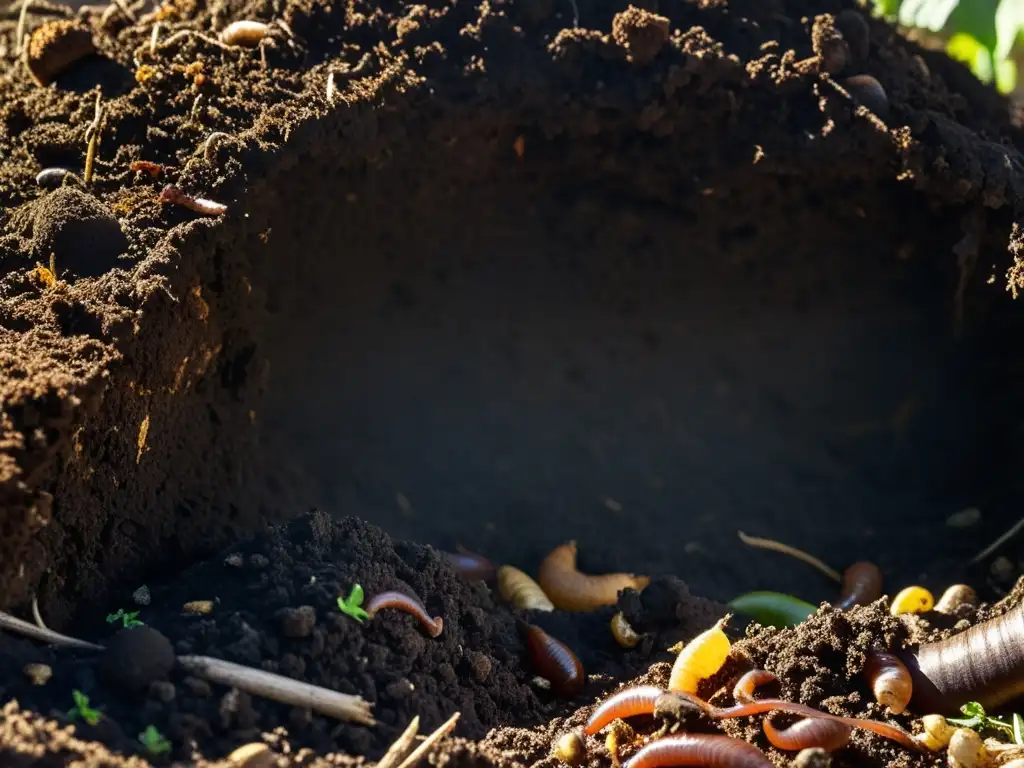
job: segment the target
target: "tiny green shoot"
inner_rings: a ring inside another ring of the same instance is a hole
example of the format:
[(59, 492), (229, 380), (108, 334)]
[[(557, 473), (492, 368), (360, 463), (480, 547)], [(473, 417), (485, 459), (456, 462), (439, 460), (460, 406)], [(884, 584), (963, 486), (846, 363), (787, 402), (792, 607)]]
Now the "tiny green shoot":
[(1015, 713), (1011, 716), (1011, 722), (989, 716), (982, 705), (977, 702), (969, 702), (961, 707), (961, 712), (966, 716), (962, 718), (947, 718), (949, 723), (959, 726), (973, 729), (977, 731), (988, 730), (1000, 731), (1013, 739), (1016, 744), (1024, 746), (1024, 718)]
[(131, 628), (145, 625), (138, 617), (141, 611), (127, 612), (120, 608), (117, 612), (108, 615), (106, 618), (107, 623), (114, 623), (120, 620), (125, 628)]
[(72, 720), (79, 717), (88, 724), (94, 726), (99, 722), (102, 717), (102, 713), (95, 709), (89, 706), (89, 698), (79, 690), (73, 689), (72, 694), (75, 705), (67, 714), (68, 718)]
[(154, 725), (149, 725), (142, 733), (138, 734), (138, 739), (146, 748), (149, 753), (153, 755), (158, 755), (166, 753), (171, 750), (171, 744)]
[(347, 599), (340, 596), (336, 599), (339, 610), (357, 621), (361, 623), (365, 619), (369, 618), (369, 614), (361, 607), (364, 600), (364, 591), (360, 584), (355, 584), (352, 589)]

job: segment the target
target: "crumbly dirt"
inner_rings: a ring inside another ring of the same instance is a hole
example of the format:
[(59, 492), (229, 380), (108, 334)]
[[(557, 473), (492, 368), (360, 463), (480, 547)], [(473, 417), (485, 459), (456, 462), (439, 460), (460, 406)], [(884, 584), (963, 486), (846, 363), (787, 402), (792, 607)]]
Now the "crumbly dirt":
[[(66, 9), (38, 0), (25, 16), (30, 67), (19, 61), (19, 9), (2, 11), (0, 38), (0, 608), (26, 615), (33, 596), (51, 625), (99, 640), (111, 634), (103, 619), (145, 581), (154, 591), (145, 619), (179, 652), (218, 654), (364, 694), (377, 704), (378, 729), (344, 726), (183, 679), (130, 694), (109, 686), (88, 654), (51, 651), (4, 635), (0, 702), (8, 700), (0, 745), (23, 762), (122, 764), (144, 724), (173, 736), (179, 760), (216, 759), (244, 741), (264, 738), (306, 765), (335, 749), (374, 760), (414, 713), (430, 728), (457, 709), (461, 724), (438, 760), (458, 765), (533, 764), (594, 697), (642, 673), (664, 677), (664, 647), (705, 627), (722, 609), (689, 593), (723, 599), (748, 588), (782, 589), (815, 601), (832, 596), (830, 585), (771, 555), (738, 548), (735, 529), (780, 536), (835, 563), (877, 559), (889, 584), (971, 582), (991, 596), (1007, 589), (1019, 570), (1019, 545), (975, 566), (962, 565), (1019, 517), (1019, 313), (1004, 288), (1023, 285), (1024, 135), (1005, 101), (944, 56), (919, 50), (845, 0), (704, 0), (670, 5), (605, 0), (431, 3), (300, 0), (171, 1), (157, 7)], [(511, 613), (479, 585), (463, 585), (426, 546), (396, 544), (359, 517), (407, 540), (453, 547), (458, 542), (529, 570), (557, 542), (578, 537), (586, 569), (649, 572), (656, 581), (621, 606), (646, 639), (625, 654), (607, 636), (608, 612), (536, 619), (577, 651), (594, 677), (579, 701), (560, 702), (534, 689)], [(851, 694), (865, 647), (951, 632), (948, 622), (905, 630), (875, 608), (847, 615), (825, 614), (795, 632), (758, 634), (738, 646), (802, 701), (870, 713), (862, 686)], [(447, 619), (443, 636), (429, 643), (405, 617), (386, 616), (364, 628), (332, 612), (335, 590), (358, 579), (369, 592), (406, 584)], [(70, 738), (42, 720), (67, 709), (76, 686), (107, 708), (106, 725)], [(315, 503), (348, 517), (318, 533), (263, 528)], [(859, 737), (839, 765), (908, 761), (871, 737)], [(257, 47), (225, 47), (217, 36), (235, 20), (270, 23)], [(283, 637), (281, 609), (315, 612), (312, 636)], [(972, 504), (984, 509), (983, 523), (967, 533), (943, 525), (944, 516)], [(35, 689), (19, 673), (31, 659), (52, 664), (55, 679)], [(181, 604), (218, 598), (211, 619), (182, 618)], [(160, 201), (167, 183), (200, 200), (193, 207)], [(226, 546), (245, 553), (242, 568), (225, 566)]]

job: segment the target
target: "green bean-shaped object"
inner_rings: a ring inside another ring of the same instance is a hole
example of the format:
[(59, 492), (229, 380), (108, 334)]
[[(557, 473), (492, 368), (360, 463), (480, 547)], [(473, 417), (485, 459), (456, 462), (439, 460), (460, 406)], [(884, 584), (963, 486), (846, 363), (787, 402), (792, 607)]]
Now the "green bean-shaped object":
[(787, 594), (768, 591), (756, 591), (739, 596), (728, 604), (739, 613), (751, 617), (762, 625), (781, 628), (794, 626), (803, 622), (817, 610), (816, 606)]

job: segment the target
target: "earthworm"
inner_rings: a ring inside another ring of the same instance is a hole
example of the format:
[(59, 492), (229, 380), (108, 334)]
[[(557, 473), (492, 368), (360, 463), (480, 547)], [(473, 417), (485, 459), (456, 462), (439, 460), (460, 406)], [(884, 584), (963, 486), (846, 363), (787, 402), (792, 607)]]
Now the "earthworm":
[(866, 605), (881, 597), (883, 579), (881, 571), (874, 563), (864, 561), (856, 563), (844, 569), (840, 597), (835, 606), (841, 610), (846, 610), (858, 605)]
[(498, 590), (503, 598), (517, 608), (523, 610), (553, 611), (555, 607), (542, 588), (524, 572), (512, 566), (505, 565), (498, 568), (497, 572)]
[(201, 214), (214, 216), (222, 214), (228, 210), (226, 205), (202, 198), (196, 198), (186, 194), (174, 185), (168, 185), (160, 192), (159, 202), (181, 205)]
[(893, 598), (890, 608), (890, 613), (895, 616), (902, 614), (912, 614), (929, 612), (934, 606), (934, 598), (928, 590), (919, 586), (911, 586), (902, 590)]
[(607, 699), (595, 709), (584, 727), (584, 734), (593, 735), (612, 722), (617, 719), (654, 713), (657, 699), (666, 692), (658, 686), (644, 685), (625, 689)]
[(618, 645), (624, 648), (633, 648), (639, 643), (640, 637), (626, 619), (621, 611), (613, 616), (610, 622), (610, 628), (613, 636)]
[(935, 606), (934, 610), (939, 613), (946, 614), (953, 614), (959, 606), (964, 605), (976, 606), (978, 602), (977, 594), (974, 589), (967, 585), (963, 584), (955, 584), (946, 589), (940, 597)]
[(733, 696), (736, 701), (742, 703), (749, 703), (755, 701), (754, 695), (754, 690), (759, 687), (776, 681), (775, 675), (762, 669), (753, 669), (744, 674), (737, 682), (733, 689)]
[(415, 617), (421, 624), (432, 639), (439, 636), (443, 629), (443, 618), (439, 616), (432, 619), (421, 602), (417, 598), (398, 591), (385, 591), (374, 596), (367, 605), (365, 609), (370, 618), (374, 617), (379, 610), (392, 608), (405, 612)]
[(695, 637), (681, 649), (672, 668), (669, 681), (669, 691), (695, 694), (701, 681), (717, 673), (725, 663), (731, 650), (731, 643), (722, 628), (730, 616), (726, 616), (709, 629)]
[(782, 730), (776, 729), (766, 716), (762, 724), (764, 732), (769, 742), (780, 750), (797, 751), (807, 748), (816, 747), (830, 752), (845, 746), (849, 741), (853, 728), (845, 723), (817, 718), (802, 719), (791, 726)]
[(657, 740), (642, 748), (625, 764), (623, 768), (654, 768), (674, 766), (706, 766), (710, 768), (773, 768), (771, 761), (755, 746), (739, 739), (727, 736), (699, 734), (674, 736)]
[(864, 671), (877, 702), (888, 708), (891, 713), (898, 714), (904, 712), (910, 701), (913, 689), (911, 676), (903, 662), (894, 654), (884, 651), (870, 651), (868, 655)]
[(442, 556), (459, 575), (470, 580), (480, 580), (487, 581), (494, 577), (497, 567), (488, 559), (480, 555), (465, 551), (460, 551), (455, 553), (442, 552)]
[(606, 605), (614, 605), (617, 601), (619, 592), (629, 587), (640, 592), (650, 581), (648, 577), (624, 573), (612, 573), (600, 575), (583, 574), (576, 568), (577, 546), (575, 541), (570, 541), (555, 548), (541, 563), (538, 574), (538, 582), (553, 604), (562, 610), (578, 612), (592, 611)]
[(525, 635), (528, 657), (532, 665), (540, 675), (549, 681), (554, 691), (563, 696), (572, 696), (580, 691), (586, 680), (586, 674), (578, 657), (563, 643), (552, 637), (537, 626), (517, 620), (517, 624)]
[(924, 644), (914, 651), (900, 654), (911, 675), (913, 683), (912, 705), (916, 711), (952, 715), (964, 702), (975, 701), (987, 709), (994, 709), (1024, 693), (1024, 602), (1003, 615), (978, 624), (963, 632), (944, 640)]
[(246, 47), (256, 47), (270, 31), (270, 25), (262, 22), (248, 20), (239, 20), (230, 24), (220, 32), (219, 37), (222, 42), (229, 45), (236, 45)]

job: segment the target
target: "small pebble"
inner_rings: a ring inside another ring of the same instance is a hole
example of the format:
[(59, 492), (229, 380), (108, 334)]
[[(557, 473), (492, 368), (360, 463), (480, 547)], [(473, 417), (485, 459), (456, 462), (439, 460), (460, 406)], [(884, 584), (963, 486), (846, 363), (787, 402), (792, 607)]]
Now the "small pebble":
[(258, 742), (252, 742), (236, 749), (226, 758), (233, 768), (270, 768), (275, 760), (275, 755), (266, 744)]
[(228, 555), (225, 559), (225, 564), (234, 567), (242, 567), (244, 560), (241, 553), (236, 552)]
[(297, 608), (284, 608), (277, 612), (277, 617), (281, 624), (281, 631), (287, 638), (303, 638), (312, 634), (316, 624), (316, 614), (313, 606), (304, 605)]
[(947, 518), (946, 523), (948, 527), (959, 529), (972, 527), (980, 522), (982, 515), (980, 509), (973, 507), (969, 507), (959, 512), (952, 514)]
[(203, 679), (192, 676), (187, 676), (183, 679), (182, 683), (191, 695), (195, 697), (209, 697), (212, 693), (212, 689), (209, 683)]
[(150, 697), (162, 702), (166, 704), (172, 702), (176, 697), (176, 690), (174, 684), (168, 681), (157, 680), (150, 683), (149, 690)]
[(35, 181), (38, 186), (47, 189), (55, 189), (61, 187), (65, 177), (72, 173), (69, 169), (55, 167), (44, 169), (37, 174)]
[(212, 613), (214, 605), (213, 600), (198, 600), (188, 602), (183, 605), (182, 612), (186, 614), (199, 615), (206, 615)]
[(889, 100), (884, 88), (876, 78), (866, 74), (862, 74), (842, 79), (839, 83), (850, 95), (854, 102), (865, 107), (884, 121), (889, 115)]
[(24, 666), (23, 671), (25, 675), (29, 678), (33, 685), (41, 686), (46, 684), (52, 678), (52, 670), (50, 666), (40, 663), (29, 663)]
[(830, 768), (832, 761), (831, 755), (825, 750), (821, 748), (815, 747), (801, 750), (794, 759), (792, 763), (793, 768)]
[(151, 600), (151, 594), (148, 586), (143, 585), (133, 592), (132, 597), (136, 604), (145, 606), (150, 604)]
[(559, 738), (555, 743), (552, 750), (552, 755), (557, 759), (571, 766), (581, 765), (586, 761), (587, 753), (585, 742), (578, 731), (570, 731)]

